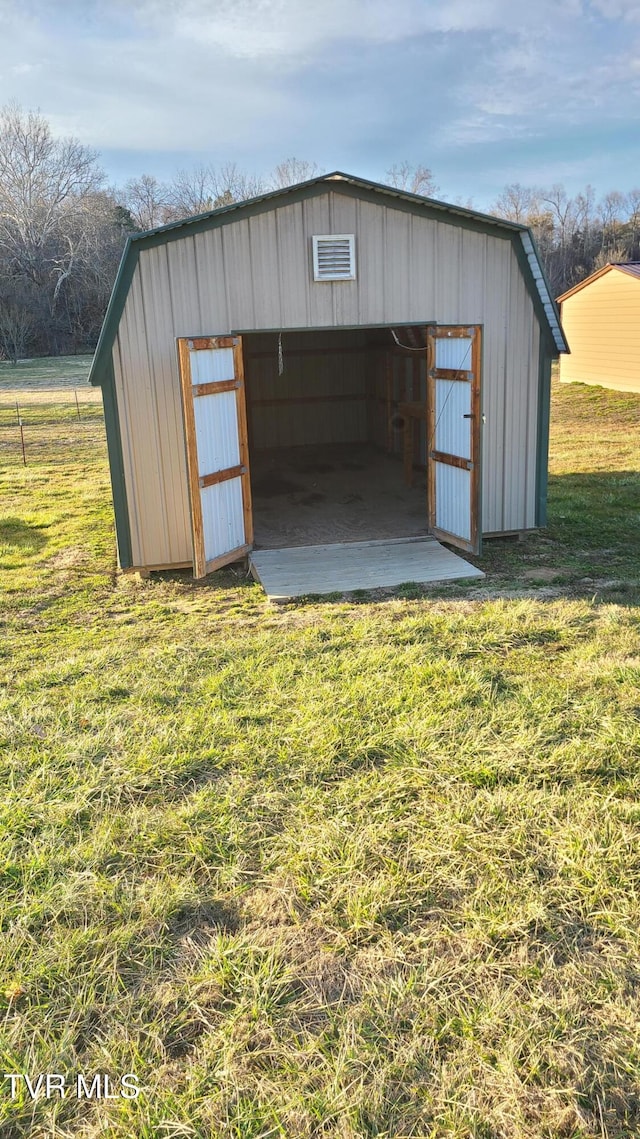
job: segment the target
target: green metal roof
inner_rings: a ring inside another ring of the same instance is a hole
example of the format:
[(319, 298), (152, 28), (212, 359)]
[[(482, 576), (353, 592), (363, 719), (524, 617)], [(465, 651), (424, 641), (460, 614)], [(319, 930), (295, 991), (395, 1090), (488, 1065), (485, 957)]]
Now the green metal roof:
[(112, 348), (140, 250), (169, 242), (206, 229), (223, 225), (268, 208), (288, 198), (295, 200), (335, 189), (348, 188), (356, 194), (381, 195), (396, 199), (416, 213), (445, 214), (465, 227), (489, 231), (493, 229), (509, 232), (514, 238), (519, 236), (525, 258), (520, 258), (522, 266), (530, 271), (530, 284), (537, 300), (538, 314), (546, 325), (557, 351), (567, 351), (568, 347), (561, 328), (558, 312), (530, 230), (526, 226), (490, 215), (336, 171), (289, 187), (268, 192), (249, 199), (132, 235), (127, 239), (96, 349), (89, 377), (90, 384), (99, 385), (108, 380)]

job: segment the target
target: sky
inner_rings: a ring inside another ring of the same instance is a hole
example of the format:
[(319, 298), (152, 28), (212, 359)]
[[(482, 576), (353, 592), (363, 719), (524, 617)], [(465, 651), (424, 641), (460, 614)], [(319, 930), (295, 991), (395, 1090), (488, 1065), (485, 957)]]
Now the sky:
[(597, 194), (640, 186), (640, 0), (192, 0), (0, 0), (0, 105), (12, 100), (47, 117), (56, 135), (72, 135), (99, 151), (108, 179), (116, 185), (145, 172), (167, 180), (179, 169), (201, 164), (235, 162), (248, 173), (265, 174), (287, 156), (316, 161), (322, 170), (341, 170), (381, 182), (394, 163), (424, 164), (432, 170), (441, 198), (487, 210), (507, 183), (541, 186), (563, 183), (571, 194), (591, 183)]

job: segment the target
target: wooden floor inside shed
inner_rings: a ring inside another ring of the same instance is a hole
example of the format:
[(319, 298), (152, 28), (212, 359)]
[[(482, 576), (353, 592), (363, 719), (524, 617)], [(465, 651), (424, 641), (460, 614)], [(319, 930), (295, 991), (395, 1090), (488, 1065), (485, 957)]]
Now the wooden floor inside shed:
[(430, 584), (460, 579), (484, 577), (483, 572), (443, 546), (433, 537), (356, 542), (252, 551), (249, 563), (252, 574), (262, 585), (270, 600), (282, 602), (300, 596), (346, 593), (361, 589), (393, 588), (405, 583)]
[(273, 602), (297, 597), (396, 587), (404, 583), (425, 584), (485, 576), (478, 569), (448, 549), (427, 533), (426, 473), (416, 471), (412, 488), (406, 485), (402, 460), (366, 443), (283, 448), (253, 456), (251, 464), (255, 545), (249, 561), (251, 572)]
[(427, 536), (426, 473), (416, 471), (413, 487), (405, 484), (402, 461), (368, 444), (338, 444), (284, 448), (251, 456), (255, 548), (276, 549), (300, 546), (315, 546), (333, 543)]

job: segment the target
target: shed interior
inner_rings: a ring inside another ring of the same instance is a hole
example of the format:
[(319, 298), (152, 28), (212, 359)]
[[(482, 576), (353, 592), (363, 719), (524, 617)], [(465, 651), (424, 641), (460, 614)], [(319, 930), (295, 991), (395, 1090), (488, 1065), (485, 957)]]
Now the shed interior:
[(413, 404), (413, 411), (427, 408), (426, 326), (363, 329), (243, 334), (243, 344), (255, 545), (265, 549), (426, 535), (428, 528), (426, 480), (426, 421), (423, 414), (406, 414), (405, 403)]

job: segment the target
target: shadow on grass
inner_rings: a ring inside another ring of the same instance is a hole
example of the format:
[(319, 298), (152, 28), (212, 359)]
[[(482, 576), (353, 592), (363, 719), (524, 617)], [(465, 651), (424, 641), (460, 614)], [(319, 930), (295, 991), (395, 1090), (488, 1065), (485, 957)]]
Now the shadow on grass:
[(469, 558), (488, 573), (484, 588), (490, 588), (497, 578), (508, 579), (511, 585), (535, 589), (543, 587), (562, 596), (593, 598), (594, 594), (603, 595), (602, 600), (637, 605), (640, 592), (640, 471), (624, 470), (609, 472), (579, 472), (553, 476), (549, 478), (548, 522), (544, 530), (529, 532), (521, 542), (506, 538), (486, 541), (482, 559)]
[(21, 553), (25, 555), (37, 554), (46, 544), (49, 538), (41, 532), (41, 527), (27, 523), (18, 517), (10, 517), (0, 518), (0, 550)]
[(612, 548), (619, 547), (621, 553), (630, 554), (634, 549), (636, 555), (640, 554), (640, 470), (590, 473), (574, 473), (549, 477), (549, 533), (565, 543), (588, 543), (593, 552), (603, 551), (608, 554)]
[[(396, 587), (376, 590), (357, 589), (348, 594), (339, 592), (301, 596), (277, 605), (277, 609), (341, 603), (370, 604), (396, 599), (409, 600), (480, 598), (485, 601), (494, 591), (498, 597), (507, 589), (522, 590), (536, 597), (543, 588), (547, 596), (578, 598), (635, 606), (640, 600), (640, 471), (626, 471), (574, 473), (549, 477), (548, 527), (531, 532), (520, 542), (509, 537), (486, 540), (481, 558), (464, 553), (463, 558), (486, 572), (486, 579), (424, 584), (408, 581)], [(159, 576), (180, 582), (187, 590), (197, 592), (239, 590), (256, 597), (256, 582), (239, 565), (218, 571), (196, 583), (186, 570)]]

